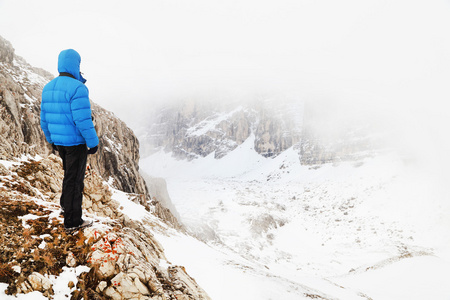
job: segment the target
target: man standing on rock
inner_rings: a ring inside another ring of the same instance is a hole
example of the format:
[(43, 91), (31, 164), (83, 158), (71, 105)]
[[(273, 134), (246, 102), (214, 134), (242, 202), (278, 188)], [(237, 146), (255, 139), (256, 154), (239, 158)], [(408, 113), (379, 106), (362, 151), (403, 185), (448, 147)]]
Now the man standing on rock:
[(87, 154), (95, 154), (98, 148), (99, 140), (92, 119), (88, 88), (84, 85), (86, 81), (80, 72), (81, 57), (75, 50), (69, 49), (61, 52), (58, 58), (58, 68), (59, 76), (48, 83), (42, 91), (41, 114), (40, 124), (47, 140), (59, 154), (63, 162), (64, 176), (60, 203), (64, 216), (64, 225), (67, 230), (73, 230), (91, 225), (92, 221), (82, 220), (82, 197), (87, 159)]

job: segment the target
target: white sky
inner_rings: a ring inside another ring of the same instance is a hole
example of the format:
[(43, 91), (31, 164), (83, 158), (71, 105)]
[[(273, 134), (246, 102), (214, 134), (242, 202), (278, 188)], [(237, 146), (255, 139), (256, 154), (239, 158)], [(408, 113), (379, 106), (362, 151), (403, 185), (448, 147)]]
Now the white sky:
[(124, 1), (0, 0), (0, 35), (12, 42), (17, 54), (22, 56), (30, 63), (56, 74), (57, 55), (63, 49), (74, 48), (81, 54), (83, 71), (93, 100), (127, 121), (135, 112), (166, 98), (216, 91), (262, 91), (267, 90), (294, 91), (303, 99), (323, 98), (355, 101), (370, 104), (376, 103), (377, 107), (397, 112), (405, 106), (422, 111), (424, 102), (429, 114), (443, 115), (449, 98), (450, 66), (450, 0), (226, 0), (174, 0)]
[(130, 124), (158, 102), (177, 97), (228, 94), (232, 95), (271, 92), (290, 92), (304, 100), (321, 100), (342, 104), (341, 112), (346, 110), (361, 118), (375, 119), (389, 130), (399, 132), (394, 136), (400, 146), (424, 163), (440, 186), (448, 186), (450, 163), (450, 108), (450, 0), (176, 0), (120, 1), (114, 0), (74, 1), (52, 0), (0, 0), (0, 34), (12, 43), (18, 53), (30, 63), (56, 74), (57, 56), (62, 49), (75, 48), (82, 56), (82, 70), (85, 75), (92, 99)]

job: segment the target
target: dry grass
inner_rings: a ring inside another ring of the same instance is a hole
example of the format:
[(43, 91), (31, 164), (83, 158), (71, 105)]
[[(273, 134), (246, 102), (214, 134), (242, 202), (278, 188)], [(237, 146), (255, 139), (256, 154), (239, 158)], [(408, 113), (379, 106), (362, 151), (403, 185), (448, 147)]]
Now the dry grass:
[[(0, 281), (9, 284), (6, 294), (17, 294), (17, 286), (22, 282), (33, 272), (51, 275), (59, 275), (66, 264), (66, 258), (69, 251), (74, 254), (78, 265), (88, 265), (87, 257), (95, 240), (91, 239), (87, 242), (82, 229), (75, 234), (67, 234), (62, 224), (56, 220), (48, 220), (51, 212), (31, 201), (25, 201), (11, 200), (0, 196), (0, 221), (2, 225), (0, 229)], [(94, 290), (99, 281), (91, 275), (86, 277), (72, 297), (74, 299), (101, 299)], [(41, 217), (25, 222), (32, 227), (24, 228), (18, 217), (31, 213)], [(20, 274), (13, 270), (11, 266), (20, 266), (21, 270)], [(43, 249), (39, 248), (40, 244), (45, 245)], [(43, 238), (43, 234), (52, 236)]]

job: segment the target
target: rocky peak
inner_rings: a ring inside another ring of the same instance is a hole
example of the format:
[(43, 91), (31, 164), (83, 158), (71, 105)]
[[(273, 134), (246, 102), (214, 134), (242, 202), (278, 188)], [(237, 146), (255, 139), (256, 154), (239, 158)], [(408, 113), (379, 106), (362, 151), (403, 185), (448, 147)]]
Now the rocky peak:
[(3, 63), (12, 64), (14, 56), (14, 48), (13, 48), (11, 43), (0, 36), (0, 63)]
[(265, 157), (275, 156), (300, 141), (301, 128), (299, 125), (301, 121), (302, 103), (293, 101), (266, 99), (266, 101), (227, 101), (223, 102), (211, 101), (207, 102), (190, 100), (185, 102), (174, 104), (157, 111), (153, 116), (149, 116), (151, 123), (144, 129), (140, 138), (145, 155), (162, 148), (166, 151), (172, 151), (175, 157), (191, 159), (208, 155), (214, 153), (215, 158), (221, 158), (244, 142), (251, 134), (255, 135), (254, 150)]

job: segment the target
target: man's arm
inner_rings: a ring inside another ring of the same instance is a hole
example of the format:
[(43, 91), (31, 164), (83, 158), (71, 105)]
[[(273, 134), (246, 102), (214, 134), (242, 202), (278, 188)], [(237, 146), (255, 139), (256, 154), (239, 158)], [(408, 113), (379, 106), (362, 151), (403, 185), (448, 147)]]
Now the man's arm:
[(48, 124), (45, 117), (45, 111), (43, 108), (43, 103), (41, 103), (40, 121), (40, 124), (41, 128), (43, 131), (47, 141), (51, 144), (53, 143), (51, 137), (50, 133), (48, 129)]
[(94, 125), (92, 121), (92, 115), (89, 98), (89, 94), (88, 90), (86, 86), (82, 85), (83, 86), (78, 87), (73, 98), (72, 97), (71, 105), (72, 115), (76, 126), (86, 141), (87, 148), (93, 148), (98, 145), (99, 141)]

